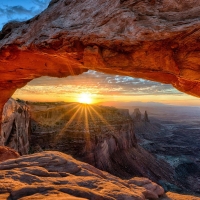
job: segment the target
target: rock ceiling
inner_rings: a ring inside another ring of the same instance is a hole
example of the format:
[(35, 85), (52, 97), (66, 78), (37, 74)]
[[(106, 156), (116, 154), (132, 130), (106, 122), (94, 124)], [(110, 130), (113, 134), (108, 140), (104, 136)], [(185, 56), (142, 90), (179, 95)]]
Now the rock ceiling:
[(200, 96), (200, 18), (199, 14), (200, 10), (200, 1), (196, 0), (145, 0), (143, 1), (137, 0), (52, 0), (48, 8), (40, 14), (27, 21), (21, 22), (11, 22), (5, 25), (0, 33), (0, 90), (1, 94), (0, 103), (1, 108), (7, 100), (14, 92), (18, 88), (22, 87), (28, 82), (36, 77), (45, 76), (65, 77), (71, 75), (78, 75), (90, 69), (108, 73), (144, 78), (150, 80), (171, 84), (180, 91), (196, 96)]

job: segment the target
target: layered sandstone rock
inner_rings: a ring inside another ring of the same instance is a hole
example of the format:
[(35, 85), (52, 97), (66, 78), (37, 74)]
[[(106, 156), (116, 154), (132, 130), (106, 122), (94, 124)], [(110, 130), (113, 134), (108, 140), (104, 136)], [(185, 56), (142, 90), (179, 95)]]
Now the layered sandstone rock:
[(33, 79), (44, 75), (61, 77), (71, 75), (79, 74), (88, 69), (96, 70), (108, 73), (144, 78), (164, 83), (169, 83), (178, 89), (189, 94), (200, 96), (200, 75), (199, 71), (200, 55), (199, 31), (200, 25), (199, 15), (200, 7), (200, 2), (195, 0), (190, 1), (186, 0), (181, 1), (175, 0), (162, 0), (158, 1), (152, 0), (145, 1), (121, 0), (84, 0), (80, 1), (72, 0), (52, 0), (48, 8), (40, 14), (29, 20), (24, 22), (11, 22), (4, 26), (0, 34), (0, 70), (1, 74), (0, 83), (0, 90), (1, 94), (0, 107), (4, 104), (17, 88), (24, 86), (27, 82)]
[(29, 114), (28, 108), (25, 102), (18, 100), (20, 101), (16, 101), (13, 99), (9, 99), (7, 103), (5, 105), (3, 110), (2, 119), (1, 140), (1, 141), (0, 145), (7, 146), (13, 149), (14, 149), (22, 155), (27, 154), (28, 154), (29, 148), (29, 144), (30, 124), (30, 112)]
[(67, 199), (82, 200), (88, 199), (109, 200), (132, 199), (137, 200), (154, 199), (158, 199), (159, 196), (164, 194), (163, 188), (147, 179), (135, 178), (128, 180), (123, 180), (107, 173), (99, 170), (88, 164), (76, 160), (70, 156), (59, 152), (44, 152), (27, 156), (23, 156), (15, 160), (11, 160), (0, 163), (0, 197), (2, 200), (7, 199), (21, 200), (34, 199)]

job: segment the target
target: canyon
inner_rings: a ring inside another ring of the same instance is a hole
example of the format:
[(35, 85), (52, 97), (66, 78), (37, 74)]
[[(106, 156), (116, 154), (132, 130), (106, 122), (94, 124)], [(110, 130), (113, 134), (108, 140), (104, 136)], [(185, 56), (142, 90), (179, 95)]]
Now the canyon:
[[(151, 111), (151, 123), (140, 120), (136, 117), (134, 120), (134, 132), (136, 136), (139, 145), (140, 145), (146, 150), (153, 155), (158, 159), (162, 158), (166, 162), (172, 167), (174, 174), (175, 178), (180, 185), (185, 188), (185, 192), (187, 191), (191, 191), (199, 195), (200, 192), (200, 166), (199, 159), (200, 155), (199, 146), (199, 122), (200, 110), (190, 107), (191, 111), (186, 113), (178, 108), (172, 106), (173, 111), (168, 112), (163, 112), (164, 108), (157, 108), (157, 110), (161, 110), (162, 116), (158, 119), (153, 116), (156, 111)], [(138, 113), (139, 109), (135, 109), (134, 113)], [(177, 192), (181, 189), (176, 188)], [(169, 188), (172, 186), (168, 185), (167, 187)], [(190, 108), (189, 107), (184, 109), (186, 110)]]
[[(187, 135), (187, 131), (183, 132), (185, 128), (171, 117), (171, 123), (168, 116), (164, 117), (169, 121), (160, 121), (152, 116), (152, 110), (150, 113), (150, 118), (145, 108), (142, 112), (137, 107), (130, 116), (128, 109), (119, 108), (96, 105), (90, 105), (77, 103), (55, 102), (25, 102), (21, 100), (16, 100), (10, 99), (5, 105), (3, 118), (7, 117), (7, 122), (4, 126), (4, 130), (11, 130), (11, 126), (17, 127), (16, 132), (20, 132), (20, 125), (26, 127), (28, 122), (29, 127), (25, 129), (30, 131), (24, 133), (23, 138), (29, 138), (28, 154), (42, 153), (45, 151), (59, 151), (71, 155), (78, 160), (84, 162), (88, 163), (101, 170), (103, 170), (123, 179), (130, 179), (133, 177), (146, 177), (162, 186), (167, 191), (173, 191), (182, 193), (199, 194), (199, 174), (198, 133), (198, 129)], [(25, 112), (29, 118), (25, 120), (21, 117), (18, 125), (13, 124), (14, 118), (19, 118), (18, 106), (23, 106), (20, 113)], [(16, 145), (17, 140), (12, 140), (10, 147), (23, 146), (23, 143)], [(170, 128), (172, 123), (178, 126), (176, 132), (172, 132)], [(194, 125), (188, 124), (189, 129), (198, 126), (198, 121)], [(200, 113), (195, 114), (191, 111), (196, 119)], [(21, 153), (20, 148), (16, 150), (22, 154), (27, 154), (27, 152)], [(182, 117), (181, 120), (187, 120), (189, 117)], [(196, 137), (196, 143), (193, 141)], [(6, 129), (6, 124), (9, 129)]]
[(74, 103), (55, 103), (57, 104), (45, 103), (29, 102), (29, 104), (31, 115), (31, 137), (30, 146), (33, 153), (45, 150), (54, 150), (63, 152), (74, 156), (75, 158), (88, 163), (100, 169), (122, 178), (130, 178), (134, 176), (141, 176), (150, 178), (152, 181), (157, 182), (162, 179), (165, 182), (170, 182), (170, 184), (175, 184), (172, 171), (169, 165), (162, 160), (158, 161), (150, 154), (138, 145), (133, 128), (133, 121), (131, 118), (127, 109), (117, 109), (113, 107), (108, 107)]

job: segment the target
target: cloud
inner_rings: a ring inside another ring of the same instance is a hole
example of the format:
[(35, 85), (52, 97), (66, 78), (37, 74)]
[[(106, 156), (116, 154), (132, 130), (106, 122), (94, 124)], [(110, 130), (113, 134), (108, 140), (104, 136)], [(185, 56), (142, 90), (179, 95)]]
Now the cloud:
[(32, 0), (33, 4), (37, 5), (41, 10), (45, 9), (48, 5), (50, 1), (51, 0)]
[(12, 15), (11, 16), (16, 14), (20, 14), (29, 15), (33, 12), (32, 11), (31, 9), (27, 9), (22, 6), (18, 6), (20, 5), (16, 6), (6, 6), (4, 11), (6, 11), (4, 12), (8, 15)]
[(51, 0), (30, 0), (30, 2), (26, 2), (16, 1), (16, 5), (6, 5), (6, 2), (4, 2), (4, 4), (0, 5), (0, 28), (5, 24), (10, 21), (16, 20), (17, 21), (23, 21), (31, 18), (43, 11), (48, 5), (50, 1)]
[(145, 95), (149, 94), (153, 95), (166, 94), (175, 94), (179, 95), (183, 93), (178, 91), (168, 84), (163, 84), (151, 81), (135, 78), (125, 76), (111, 75), (89, 70), (89, 71), (78, 76), (72, 76), (65, 78), (60, 78), (44, 77), (35, 79), (28, 84), (29, 89), (38, 87), (38, 93), (40, 90), (46, 90), (50, 91), (53, 90), (62, 93), (72, 93), (75, 91), (82, 91), (86, 92), (86, 91), (97, 94), (121, 95)]

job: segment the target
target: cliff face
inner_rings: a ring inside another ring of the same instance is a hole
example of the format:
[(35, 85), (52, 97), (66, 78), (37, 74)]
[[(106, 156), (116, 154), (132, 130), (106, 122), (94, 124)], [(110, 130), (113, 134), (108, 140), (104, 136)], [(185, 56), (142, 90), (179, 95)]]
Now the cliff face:
[(30, 123), (30, 116), (27, 105), (25, 103), (18, 101), (18, 102), (13, 99), (9, 99), (9, 100), (5, 105), (3, 110), (2, 121), (1, 139), (1, 143), (0, 145), (9, 147), (16, 150), (20, 155), (28, 154), (29, 148), (29, 143)]
[(147, 177), (154, 181), (158, 181), (162, 179), (166, 182), (174, 183), (173, 179), (172, 170), (168, 164), (161, 160), (159, 161), (142, 148), (138, 146), (133, 129), (133, 122), (127, 110), (121, 110), (111, 107), (81, 105), (77, 104), (73, 105), (69, 104), (65, 105), (49, 105), (46, 102), (46, 105), (29, 105), (31, 108), (32, 121), (31, 148), (33, 152), (45, 150), (56, 150), (70, 154), (79, 159), (85, 162), (87, 162), (98, 168), (109, 172), (115, 175), (125, 178), (129, 178), (133, 176), (142, 176)]
[(196, 0), (189, 1), (165, 0), (134, 1), (130, 0), (123, 1), (119, 0), (86, 0), (78, 1), (60, 0), (56, 1), (52, 0), (48, 8), (40, 14), (29, 20), (22, 22), (11, 22), (5, 25), (0, 33), (0, 70), (1, 74), (0, 83), (0, 90), (1, 94), (0, 107), (2, 108), (4, 104), (17, 88), (21, 87), (34, 78), (47, 75), (61, 77), (79, 74), (90, 69), (113, 74), (124, 75), (143, 78), (160, 82), (171, 84), (178, 89), (189, 94), (200, 96), (200, 77), (199, 68), (200, 58), (199, 54), (200, 44), (199, 36), (200, 22), (199, 14), (200, 8), (200, 2)]

